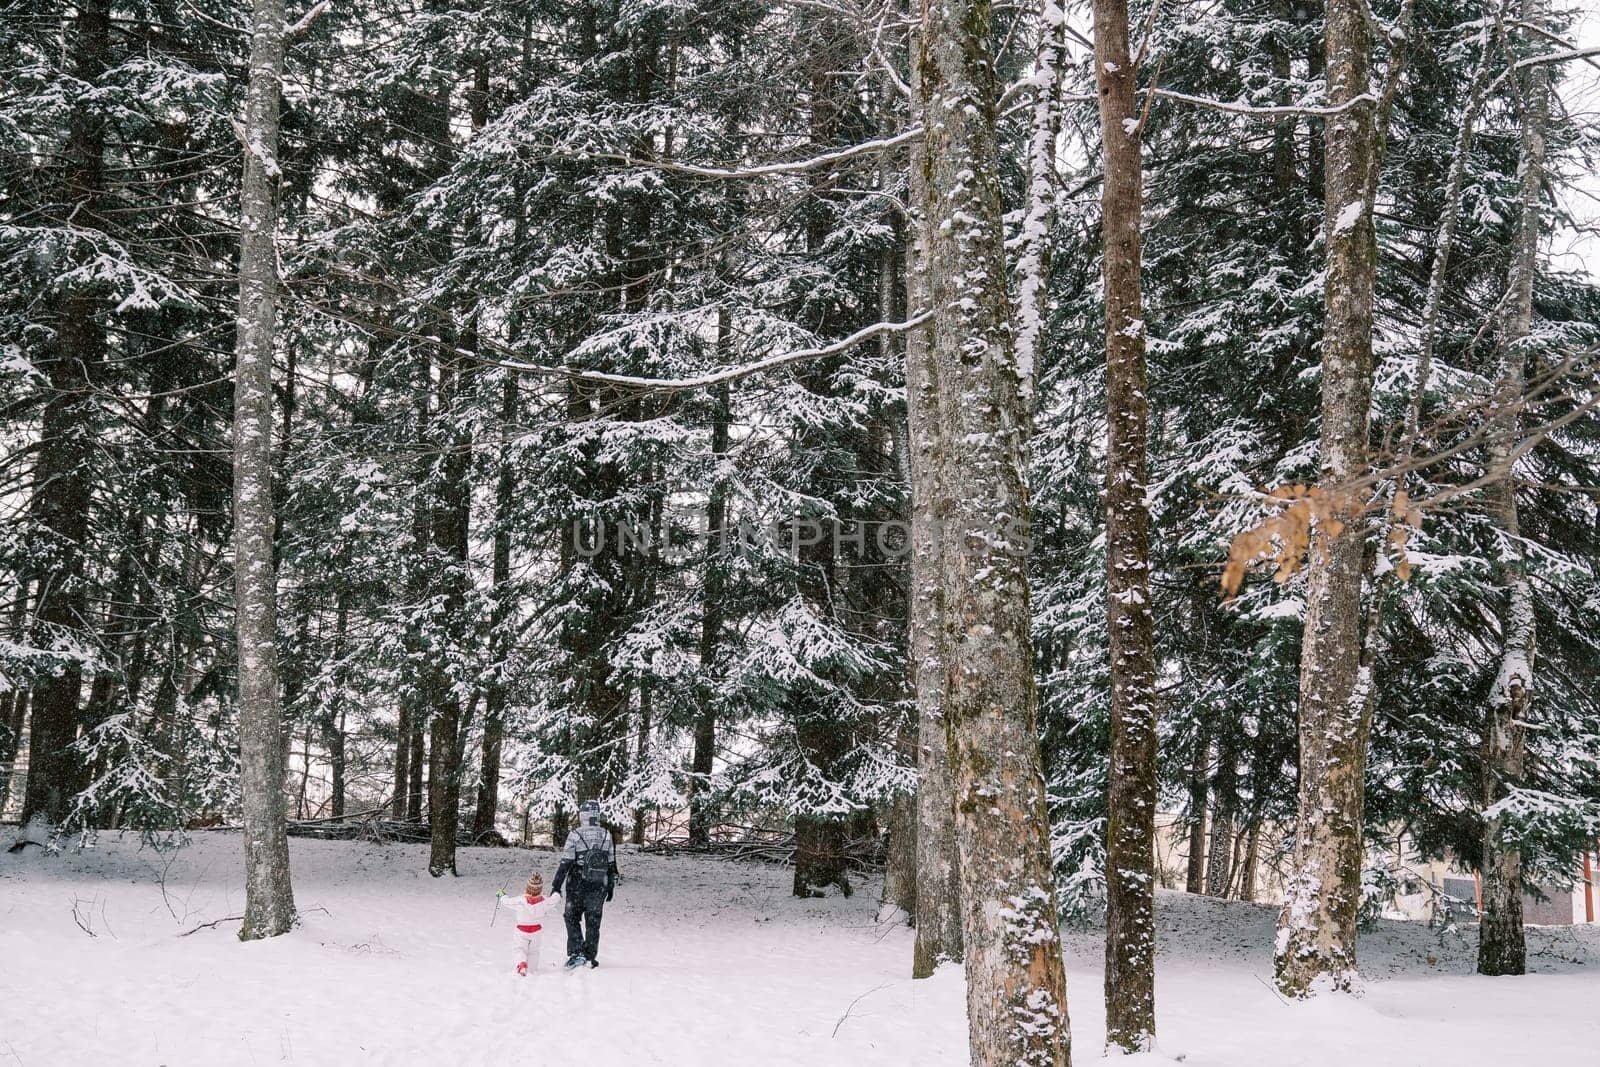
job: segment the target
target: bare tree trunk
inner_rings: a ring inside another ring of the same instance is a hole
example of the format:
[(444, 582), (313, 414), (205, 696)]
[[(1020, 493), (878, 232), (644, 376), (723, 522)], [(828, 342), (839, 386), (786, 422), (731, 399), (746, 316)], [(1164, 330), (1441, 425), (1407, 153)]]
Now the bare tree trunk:
[(1257, 874), (1259, 866), (1259, 854), (1262, 825), (1261, 817), (1258, 813), (1253, 818), (1249, 826), (1242, 868), (1240, 872), (1238, 899), (1251, 903), (1255, 900)]
[[(462, 396), (470, 393), (471, 371), (460, 355), (453, 354), (441, 360), (439, 379), (439, 407), (445, 427), (439, 439), (446, 445), (440, 462), (440, 484), (432, 522), (433, 545), (441, 561), (442, 613), (438, 625), (449, 647), (462, 648), (467, 639), (466, 596), (468, 582), (471, 460), (472, 440), (460, 411)], [(429, 676), (428, 691), (433, 707), (429, 756), (428, 800), (430, 839), (429, 873), (436, 877), (456, 873), (456, 854), (461, 791), (462, 749), (462, 700), (442, 656), (435, 655), (426, 669)], [(476, 348), (475, 333), (464, 340), (463, 348)]]
[(407, 816), (407, 807), (410, 773), (411, 706), (413, 701), (402, 692), (399, 703), (394, 762), (394, 792), (392, 802), (392, 814), (395, 819), (404, 820)]
[(1093, 15), (1095, 66), (1105, 176), (1102, 186), (1103, 275), (1105, 310), (1107, 412), (1106, 527), (1107, 615), (1111, 685), (1111, 736), (1106, 849), (1107, 917), (1105, 989), (1107, 1042), (1132, 1053), (1150, 1048), (1154, 1038), (1154, 819), (1156, 803), (1156, 747), (1155, 670), (1149, 584), (1147, 477), (1147, 412), (1144, 322), (1141, 281), (1142, 166), (1135, 66), (1130, 54), (1127, 0), (1094, 0)]
[[(24, 688), (18, 687), (0, 695), (0, 818), (7, 811), (11, 795), (22, 734), (26, 723), (30, 691)], [(17, 583), (9, 632), (20, 645), (26, 642), (25, 630), (30, 599), (30, 583), (25, 579)]]
[[(887, 812), (885, 870), (880, 906), (880, 918), (914, 923), (917, 893), (917, 792), (913, 789), (894, 795)], [(879, 311), (882, 322), (905, 319), (903, 257), (909, 253), (903, 220), (896, 220), (894, 240), (884, 251), (879, 270)], [(906, 428), (903, 419), (886, 419), (892, 459), (888, 467), (909, 485), (910, 472), (905, 440)], [(900, 759), (909, 765), (915, 765), (917, 749), (917, 722), (913, 716), (901, 721), (896, 741)], [(909, 587), (896, 585), (901, 597), (881, 608), (886, 613), (908, 618)], [(886, 336), (880, 340), (879, 351), (886, 363), (895, 356), (895, 339)], [(890, 186), (895, 177), (886, 165), (880, 184)]]
[[(997, 163), (995, 52), (989, 5), (968, 0), (946, 0), (924, 6), (916, 55), (918, 115), (926, 132), (917, 187), (926, 254), (918, 256), (932, 313), (929, 352), (938, 413), (939, 481), (929, 502), (942, 527), (944, 713), (954, 791), (971, 1060), (974, 1067), (1064, 1067), (1069, 1061), (1070, 1035), (1036, 720), (1027, 558), (1030, 512), (1022, 458), (1028, 423), (1020, 391), (1007, 287)], [(920, 454), (929, 425), (921, 419), (913, 427), (913, 455)], [(923, 360), (908, 357), (908, 372)]]
[(1204, 873), (1209, 760), (1209, 732), (1203, 725), (1193, 755), (1189, 781), (1189, 844), (1186, 874), (1186, 892), (1200, 895), (1204, 890)]
[(234, 406), (234, 538), (242, 804), (246, 878), (246, 904), (240, 939), (268, 938), (288, 931), (295, 921), (285, 824), (285, 739), (280, 724), (276, 623), (276, 580), (273, 538), (275, 512), (272, 491), (272, 362), (276, 325), (276, 250), (279, 105), (284, 47), (283, 0), (254, 0), (244, 130), (246, 146), (243, 176), (237, 353)]
[[(652, 686), (649, 680), (642, 680), (639, 686), (639, 725), (635, 751), (635, 768), (643, 768), (649, 758), (651, 732), (653, 728), (653, 695)], [(635, 845), (643, 845), (645, 837), (646, 811), (645, 807), (637, 807), (635, 811), (630, 841)]]
[(1406, 448), (1409, 452), (1420, 428), (1422, 408), (1426, 399), (1447, 277), (1447, 270), (1462, 207), (1462, 192), (1476, 126), (1484, 105), (1489, 78), (1493, 65), (1495, 33), (1486, 25), (1483, 32), (1483, 52), (1470, 83), (1447, 178), (1422, 318), (1422, 336), (1419, 348), (1415, 382), (1407, 412), (1405, 427)]
[[(48, 564), (38, 579), (34, 620), (34, 645), (43, 648), (78, 646), (90, 625), (85, 579), (85, 544), (89, 534), (92, 385), (105, 358), (105, 338), (99, 297), (87, 285), (67, 284), (57, 303), (54, 353), (44, 369), (51, 390), (41, 418), (39, 456), (34, 474), (33, 520), (48, 539)], [(68, 656), (33, 688), (30, 711), (28, 774), (24, 786), (22, 820), (41, 814), (57, 825), (67, 816), (84, 772), (82, 757), (71, 747), (78, 735), (81, 713), (82, 664)], [(78, 100), (68, 119), (62, 215), (82, 229), (100, 227), (104, 187), (104, 122), (99, 105)], [(89, 0), (78, 4), (70, 35), (74, 77), (83, 85), (98, 86), (107, 65), (111, 16), (109, 0)]]
[(913, 790), (896, 795), (890, 803), (888, 814), (885, 871), (881, 902), (885, 920), (889, 915), (908, 922), (915, 916), (917, 891), (917, 828), (916, 795)]
[(1233, 878), (1233, 857), (1231, 845), (1234, 835), (1234, 825), (1238, 802), (1237, 744), (1232, 731), (1225, 729), (1218, 746), (1218, 763), (1212, 786), (1212, 820), (1209, 851), (1210, 861), (1206, 875), (1205, 893), (1215, 897), (1226, 897)]
[[(397, 819), (420, 823), (422, 810), (423, 727), (427, 714), (423, 699), (426, 648), (414, 618), (406, 624), (396, 740), (394, 814)], [(414, 617), (428, 591), (431, 541), (429, 498), (431, 438), (432, 355), (426, 346), (418, 346), (412, 386), (415, 424), (415, 445), (421, 457), (412, 468), (415, 482), (411, 504), (411, 527), (404, 576), (404, 600)]]
[[(700, 694), (700, 702), (694, 722), (689, 787), (689, 841), (702, 845), (710, 841), (711, 815), (708, 796), (715, 757), (717, 716), (717, 697), (710, 680), (715, 678), (723, 621), (723, 594), (727, 549), (726, 486), (719, 468), (730, 447), (730, 394), (726, 384), (714, 390), (711, 441), (713, 459), (719, 469), (709, 491), (707, 513), (707, 536), (699, 655), (701, 671), (709, 677)], [(718, 310), (717, 351), (725, 359), (731, 355), (731, 317), (726, 307)]]
[[(1501, 625), (1502, 653), (1499, 671), (1488, 704), (1483, 743), (1483, 799), (1485, 804), (1481, 872), (1482, 910), (1477, 971), (1487, 975), (1512, 975), (1526, 972), (1526, 949), (1522, 910), (1523, 872), (1520, 848), (1503, 839), (1505, 823), (1496, 806), (1522, 785), (1526, 767), (1526, 732), (1533, 699), (1536, 634), (1534, 599), (1521, 538), (1512, 453), (1523, 426), (1515, 412), (1498, 416), (1490, 447), (1492, 466), (1499, 468), (1501, 479), (1494, 487), (1493, 517), (1499, 529), (1501, 557), (1497, 564), (1498, 580), (1504, 592)], [(1500, 340), (1499, 393), (1509, 400), (1522, 395), (1533, 314), (1533, 287), (1538, 267), (1540, 198), (1545, 172), (1549, 87), (1548, 66), (1537, 64), (1527, 69), (1522, 94), (1522, 140), (1519, 166), (1520, 216), (1511, 272), (1511, 292)], [(1544, 15), (1541, 0), (1522, 0), (1522, 22), (1536, 26)]]
[(1023, 409), (1031, 419), (1035, 404), (1038, 347), (1047, 315), (1050, 268), (1051, 232), (1055, 215), (1056, 147), (1061, 125), (1060, 71), (1066, 66), (1066, 16), (1059, 0), (1041, 0), (1033, 75), (1034, 98), (1026, 164), (1028, 180), (1027, 197), (1017, 261), (1016, 349)]
[[(496, 662), (486, 690), (484, 732), (482, 741), (480, 777), (473, 823), (474, 837), (494, 829), (498, 803), (504, 731), (504, 712), (507, 694), (505, 680), (506, 660), (512, 651), (508, 628), (512, 614), (509, 598), (511, 579), (511, 518), (515, 501), (516, 477), (512, 462), (502, 456), (496, 484), (496, 506), (491, 568), (495, 602), (493, 628)], [(501, 420), (502, 435), (508, 435), (517, 416), (519, 401), (518, 379), (509, 373), (502, 387)]]
[[(1362, 590), (1367, 526), (1361, 500), (1349, 500), (1334, 508), (1334, 520), (1313, 532), (1301, 661), (1299, 802), (1294, 867), (1280, 919), (1275, 965), (1278, 987), (1288, 995), (1307, 996), (1318, 978), (1327, 977), (1335, 988), (1350, 989), (1356, 970), (1356, 929), (1362, 861), (1363, 788), (1370, 710), (1361, 663)], [(1323, 485), (1336, 490), (1367, 470), (1368, 420), (1373, 374), (1373, 291), (1376, 251), (1371, 202), (1377, 158), (1375, 104), (1370, 92), (1371, 44), (1364, 0), (1328, 0), (1326, 7), (1326, 77), (1328, 106), (1346, 108), (1327, 121), (1325, 139), (1326, 314), (1322, 360), (1321, 472)]]
[[(948, 734), (943, 712), (945, 684), (943, 646), (942, 527), (935, 509), (940, 489), (939, 403), (932, 357), (932, 328), (909, 331), (906, 342), (906, 394), (911, 477), (911, 598), (908, 641), (918, 718), (916, 761), (918, 773), (917, 795), (915, 934), (912, 974), (916, 979), (931, 976), (941, 963), (962, 959), (959, 863), (955, 834), (954, 794), (948, 757)], [(921, 213), (926, 194), (925, 158), (920, 141), (911, 150), (909, 205), (915, 219), (908, 251), (907, 306), (914, 314), (930, 308), (928, 225)]]

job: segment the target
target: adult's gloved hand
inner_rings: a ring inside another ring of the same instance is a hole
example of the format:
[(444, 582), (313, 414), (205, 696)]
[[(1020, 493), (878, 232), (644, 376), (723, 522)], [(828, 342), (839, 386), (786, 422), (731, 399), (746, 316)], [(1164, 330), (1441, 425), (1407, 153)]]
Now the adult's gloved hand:
[(608, 903), (613, 899), (615, 888), (615, 882), (613, 881), (608, 884), (605, 898)]

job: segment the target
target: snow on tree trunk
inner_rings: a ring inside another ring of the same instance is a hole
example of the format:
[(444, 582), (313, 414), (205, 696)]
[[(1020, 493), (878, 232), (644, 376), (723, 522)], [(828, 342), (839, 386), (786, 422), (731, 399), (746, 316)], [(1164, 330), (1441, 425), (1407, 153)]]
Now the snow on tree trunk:
[[(1361, 611), (1366, 533), (1361, 502), (1352, 500), (1313, 533), (1300, 671), (1300, 766), (1298, 816), (1293, 866), (1278, 927), (1275, 964), (1278, 987), (1287, 994), (1306, 997), (1323, 977), (1336, 988), (1349, 989), (1355, 981), (1357, 920), (1362, 862), (1363, 784), (1370, 714), (1361, 662)], [(1371, 45), (1366, 5), (1360, 0), (1330, 0), (1326, 7), (1326, 103), (1344, 109), (1326, 120), (1324, 152), (1325, 321), (1322, 356), (1320, 466), (1324, 485), (1335, 489), (1366, 472), (1368, 454), (1368, 425), (1373, 373), (1373, 292), (1376, 252), (1371, 200), (1376, 162), (1375, 101), (1370, 92)]]
[(1034, 95), (1026, 163), (1028, 179), (1027, 198), (1017, 259), (1017, 323), (1016, 346), (1023, 408), (1032, 418), (1037, 386), (1037, 353), (1047, 314), (1051, 230), (1055, 214), (1056, 149), (1061, 123), (1060, 71), (1066, 66), (1066, 15), (1058, 0), (1041, 0), (1032, 82)]
[(234, 409), (234, 552), (238, 655), (238, 699), (246, 902), (240, 937), (246, 940), (277, 936), (291, 928), (295, 920), (285, 825), (285, 741), (280, 722), (272, 480), (272, 362), (276, 322), (276, 250), (279, 105), (284, 46), (283, 0), (254, 0), (248, 82), (243, 130), (244, 153)]
[[(1497, 416), (1490, 444), (1490, 462), (1501, 478), (1493, 488), (1492, 516), (1499, 530), (1498, 581), (1505, 593), (1500, 623), (1502, 646), (1501, 663), (1488, 703), (1483, 742), (1483, 800), (1485, 804), (1481, 872), (1482, 909), (1477, 970), (1486, 975), (1524, 974), (1527, 966), (1522, 907), (1523, 874), (1520, 848), (1504, 839), (1505, 819), (1498, 806), (1523, 784), (1526, 759), (1526, 731), (1532, 706), (1536, 635), (1534, 598), (1522, 545), (1512, 454), (1522, 429), (1520, 415), (1510, 410)], [(1533, 313), (1533, 287), (1538, 266), (1541, 189), (1544, 181), (1549, 90), (1548, 67), (1539, 63), (1527, 69), (1522, 94), (1522, 140), (1519, 164), (1520, 218), (1512, 253), (1511, 290), (1501, 334), (1498, 394), (1509, 405), (1522, 395)], [(1544, 15), (1541, 0), (1522, 0), (1522, 23), (1536, 26)]]
[[(955, 811), (944, 713), (942, 528), (935, 510), (940, 485), (939, 410), (932, 356), (932, 326), (911, 330), (906, 339), (907, 426), (912, 495), (910, 533), (912, 543), (909, 651), (917, 708), (916, 897), (913, 977), (929, 977), (942, 962), (962, 959), (959, 863), (955, 834)], [(907, 309), (916, 314), (930, 307), (928, 230), (923, 215), (925, 157), (920, 140), (911, 148), (909, 205), (914, 218), (908, 250)]]
[(1150, 1048), (1154, 1035), (1154, 821), (1156, 801), (1156, 744), (1155, 673), (1148, 551), (1146, 362), (1141, 282), (1142, 168), (1136, 74), (1130, 54), (1127, 0), (1096, 0), (1093, 11), (1095, 69), (1105, 176), (1102, 186), (1103, 275), (1106, 341), (1107, 445), (1105, 496), (1106, 523), (1107, 617), (1111, 687), (1111, 735), (1106, 853), (1107, 917), (1105, 989), (1107, 1042), (1131, 1052)]
[(1429, 383), (1441, 312), (1448, 279), (1447, 272), (1462, 209), (1463, 191), (1475, 129), (1486, 99), (1488, 83), (1496, 52), (1490, 26), (1483, 27), (1483, 51), (1468, 88), (1466, 104), (1461, 118), (1447, 179), (1422, 317), (1422, 333), (1413, 388), (1406, 416), (1405, 430), (1406, 448), (1411, 449), (1421, 424), (1421, 415)]
[[(1027, 430), (1007, 290), (997, 158), (994, 46), (989, 5), (971, 0), (935, 0), (924, 7), (916, 54), (917, 103), (925, 132), (917, 190), (926, 251), (918, 256), (933, 317), (929, 353), (937, 406), (938, 485), (923, 504), (941, 524), (944, 688), (942, 709), (949, 738), (948, 760), (954, 789), (971, 1061), (977, 1067), (1062, 1067), (1069, 1062), (1070, 1035), (1035, 713), (1027, 552), (1030, 514), (1022, 451)], [(924, 416), (913, 426), (913, 456), (919, 454), (929, 427)]]

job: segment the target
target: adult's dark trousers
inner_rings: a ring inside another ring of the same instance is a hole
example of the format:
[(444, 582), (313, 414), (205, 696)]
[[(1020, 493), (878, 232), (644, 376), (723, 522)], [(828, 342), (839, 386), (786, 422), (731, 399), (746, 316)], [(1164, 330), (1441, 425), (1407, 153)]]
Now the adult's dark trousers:
[(567, 936), (567, 958), (580, 955), (592, 963), (597, 957), (598, 943), (604, 905), (606, 888), (604, 884), (592, 885), (575, 879), (566, 886), (564, 913)]

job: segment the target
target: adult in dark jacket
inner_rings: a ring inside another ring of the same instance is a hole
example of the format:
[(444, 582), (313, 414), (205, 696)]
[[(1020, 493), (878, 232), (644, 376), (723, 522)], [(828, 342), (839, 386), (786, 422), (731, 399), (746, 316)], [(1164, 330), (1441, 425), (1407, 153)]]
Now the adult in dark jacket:
[(569, 833), (553, 883), (553, 892), (563, 895), (565, 921), (567, 932), (567, 968), (573, 968), (587, 963), (591, 967), (597, 966), (598, 940), (604, 905), (613, 898), (617, 873), (615, 844), (610, 831), (600, 824), (600, 807), (596, 801), (584, 801), (579, 808), (579, 826)]

